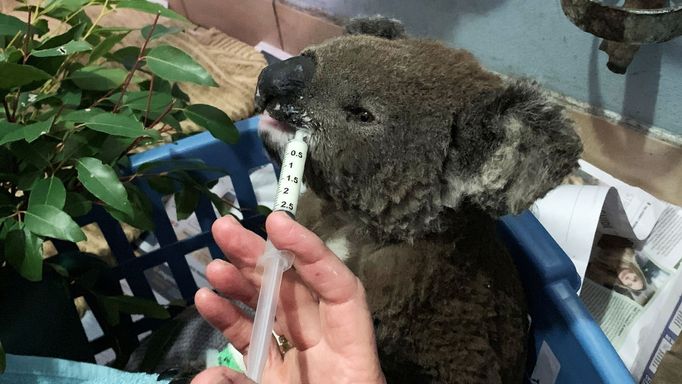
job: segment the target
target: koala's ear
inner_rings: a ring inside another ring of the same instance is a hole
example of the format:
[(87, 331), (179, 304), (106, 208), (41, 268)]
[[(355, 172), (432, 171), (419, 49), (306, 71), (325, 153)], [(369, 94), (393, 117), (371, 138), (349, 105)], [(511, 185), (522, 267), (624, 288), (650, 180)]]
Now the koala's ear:
[(369, 35), (389, 39), (389, 40), (402, 38), (406, 37), (403, 24), (399, 20), (378, 16), (353, 18), (346, 26), (346, 34), (357, 35)]
[(446, 188), (444, 202), (446, 206), (455, 207), (465, 200), (477, 205), (494, 216), (519, 213), (560, 183), (562, 179), (577, 167), (577, 161), (582, 151), (582, 146), (570, 120), (564, 114), (563, 108), (550, 102), (535, 83), (527, 81), (514, 81), (499, 93), (491, 96), (483, 105), (476, 106), (457, 121), (453, 130), (468, 130), (467, 139), (450, 151), (463, 152), (467, 146), (471, 158), (482, 155), (486, 158), (473, 169), (466, 169), (467, 160), (451, 161), (445, 168)]

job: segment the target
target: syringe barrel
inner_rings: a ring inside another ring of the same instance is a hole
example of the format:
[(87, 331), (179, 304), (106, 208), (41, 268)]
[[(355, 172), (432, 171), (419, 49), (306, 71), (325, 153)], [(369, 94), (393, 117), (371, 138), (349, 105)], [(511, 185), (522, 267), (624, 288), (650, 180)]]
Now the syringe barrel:
[(289, 212), (292, 216), (296, 215), (298, 200), (300, 193), (302, 181), (303, 171), (307, 155), (308, 146), (301, 136), (297, 134), (296, 138), (287, 144), (283, 158), (274, 209)]
[(246, 375), (256, 383), (260, 383), (265, 364), (267, 360), (271, 341), (279, 293), (283, 272), (289, 268), (293, 261), (293, 255), (285, 251), (278, 251), (268, 239), (266, 243), (266, 249), (259, 262), (263, 269), (262, 282), (250, 341), (246, 367), (247, 367)]

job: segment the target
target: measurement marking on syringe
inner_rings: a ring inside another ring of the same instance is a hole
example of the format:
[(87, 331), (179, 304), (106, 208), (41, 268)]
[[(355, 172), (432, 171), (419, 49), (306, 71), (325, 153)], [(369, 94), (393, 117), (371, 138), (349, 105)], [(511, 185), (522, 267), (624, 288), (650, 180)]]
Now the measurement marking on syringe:
[(307, 152), (307, 144), (302, 141), (291, 141), (287, 146), (282, 164), (283, 164), (280, 177), (276, 199), (275, 210), (285, 210), (295, 215), (298, 199), (300, 192), (302, 178)]

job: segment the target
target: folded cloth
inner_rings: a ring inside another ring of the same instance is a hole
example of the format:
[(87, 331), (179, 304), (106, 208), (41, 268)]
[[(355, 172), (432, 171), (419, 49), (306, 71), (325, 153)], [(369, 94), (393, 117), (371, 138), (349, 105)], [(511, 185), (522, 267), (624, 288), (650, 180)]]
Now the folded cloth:
[(105, 366), (46, 357), (24, 356), (8, 354), (6, 362), (6, 372), (0, 375), (0, 384), (111, 384), (115, 383), (136, 384), (153, 384), (168, 383), (168, 381), (157, 381), (158, 374), (133, 373), (121, 371)]

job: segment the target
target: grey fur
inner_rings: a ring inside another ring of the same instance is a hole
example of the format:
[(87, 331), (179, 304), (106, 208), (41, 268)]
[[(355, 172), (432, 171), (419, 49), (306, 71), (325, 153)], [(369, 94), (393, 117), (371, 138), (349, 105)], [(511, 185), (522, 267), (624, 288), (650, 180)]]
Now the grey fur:
[(372, 17), (356, 18), (350, 20), (345, 29), (347, 34), (354, 34), (371, 35), (388, 39), (395, 39), (405, 37), (405, 30), (403, 25), (400, 21), (379, 16)]
[[(521, 211), (554, 186), (575, 167), (582, 146), (561, 109), (549, 103), (535, 84), (525, 81), (506, 82), (481, 68), (469, 52), (452, 49), (432, 41), (405, 38), (392, 40), (364, 34), (336, 38), (302, 52), (315, 61), (315, 75), (296, 98), (273, 100), (264, 107), (274, 117), (295, 126), (303, 125), (312, 131), (305, 177), (310, 190), (301, 200), (298, 219), (325, 240), (348, 239), (349, 265), (364, 283), (373, 314), (384, 371), (391, 382), (478, 383), (519, 383), (524, 369), (527, 324), (524, 296), (512, 260), (495, 235), (494, 216)], [(278, 152), (282, 145), (264, 131), (263, 137), (272, 154)], [(373, 121), (362, 122), (363, 111), (371, 113)], [(274, 102), (286, 103), (274, 111)]]

